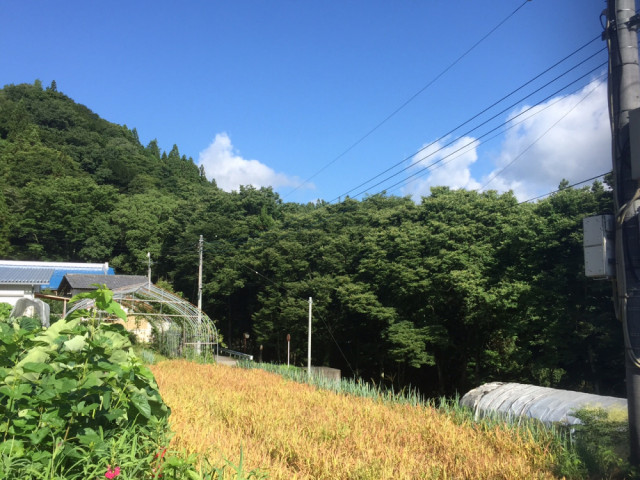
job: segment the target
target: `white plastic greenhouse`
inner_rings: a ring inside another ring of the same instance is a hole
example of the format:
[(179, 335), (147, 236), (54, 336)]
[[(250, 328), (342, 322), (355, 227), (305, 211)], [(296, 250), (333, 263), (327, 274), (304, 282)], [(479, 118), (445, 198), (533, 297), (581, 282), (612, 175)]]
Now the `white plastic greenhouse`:
[(473, 409), (477, 418), (488, 415), (502, 414), (510, 419), (516, 419), (520, 417), (529, 417), (537, 419), (546, 424), (550, 424), (559, 422), (572, 425), (580, 422), (571, 413), (586, 407), (607, 409), (627, 410), (627, 400), (623, 398), (611, 397), (516, 383), (493, 382), (481, 386), (470, 391), (461, 398), (462, 405)]

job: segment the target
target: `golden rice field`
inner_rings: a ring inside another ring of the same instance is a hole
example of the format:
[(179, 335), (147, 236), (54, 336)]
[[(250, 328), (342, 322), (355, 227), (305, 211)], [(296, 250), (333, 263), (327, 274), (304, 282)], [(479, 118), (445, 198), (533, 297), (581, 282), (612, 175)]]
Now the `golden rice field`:
[(237, 463), (242, 447), (246, 471), (259, 468), (273, 479), (523, 479), (552, 478), (550, 454), (531, 438), (524, 438), (506, 428), (486, 430), (468, 425), (459, 425), (433, 408), (381, 403), (371, 399), (342, 395), (286, 380), (273, 373), (214, 365), (203, 365), (175, 359), (151, 367), (163, 397), (172, 410), (171, 423), (174, 433), (171, 447), (208, 454), (211, 461), (219, 465), (224, 457)]

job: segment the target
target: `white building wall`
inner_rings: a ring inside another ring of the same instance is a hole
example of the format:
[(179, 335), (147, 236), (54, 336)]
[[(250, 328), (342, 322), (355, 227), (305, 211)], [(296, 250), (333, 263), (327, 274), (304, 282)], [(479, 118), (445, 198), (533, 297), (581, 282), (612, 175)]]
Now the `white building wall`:
[(0, 286), (0, 303), (8, 303), (15, 307), (16, 302), (21, 298), (26, 298), (35, 299), (33, 290), (31, 286)]

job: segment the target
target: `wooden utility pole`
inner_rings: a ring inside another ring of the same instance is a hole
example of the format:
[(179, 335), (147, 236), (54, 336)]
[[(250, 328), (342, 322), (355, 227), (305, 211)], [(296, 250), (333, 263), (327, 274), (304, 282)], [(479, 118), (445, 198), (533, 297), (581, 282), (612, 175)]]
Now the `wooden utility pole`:
[(612, 130), (612, 153), (614, 184), (614, 203), (616, 215), (615, 241), (616, 245), (616, 278), (614, 284), (614, 298), (616, 313), (622, 324), (624, 332), (626, 380), (629, 418), (631, 464), (640, 466), (640, 248), (640, 224), (638, 220), (638, 208), (640, 204), (640, 156), (632, 155), (630, 129), (631, 112), (640, 108), (640, 70), (638, 66), (637, 26), (638, 22), (634, 0), (607, 0), (607, 28), (603, 35), (609, 50), (609, 107)]

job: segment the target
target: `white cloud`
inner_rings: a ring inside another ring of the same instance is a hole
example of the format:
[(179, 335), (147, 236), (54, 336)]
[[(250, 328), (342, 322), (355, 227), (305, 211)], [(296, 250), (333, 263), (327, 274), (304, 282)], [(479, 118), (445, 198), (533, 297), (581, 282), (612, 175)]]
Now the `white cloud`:
[(276, 189), (280, 187), (297, 186), (302, 183), (298, 178), (288, 176), (282, 173), (277, 173), (271, 168), (257, 160), (248, 160), (241, 157), (235, 150), (227, 133), (219, 133), (208, 147), (199, 154), (198, 164), (204, 166), (207, 177), (216, 181), (218, 187), (226, 191), (238, 190), (240, 185), (251, 185), (257, 188), (265, 186), (270, 186)]
[[(550, 100), (546, 103), (535, 107), (523, 115), (527, 119), (516, 118), (515, 122), (523, 121), (507, 132), (493, 171), (479, 182), (483, 185), (496, 174), (500, 173), (486, 188), (501, 191), (513, 190), (520, 201), (556, 190), (561, 180), (566, 179), (572, 184), (611, 170), (610, 128), (607, 105), (607, 87), (604, 81), (593, 81), (577, 93)], [(529, 107), (525, 106), (512, 114), (511, 119)]]
[[(480, 178), (473, 178), (472, 168), (478, 159), (478, 141), (471, 137), (463, 137), (446, 146), (451, 140), (445, 139), (430, 146), (412, 159), (413, 166), (409, 171), (416, 174), (403, 188), (403, 194), (412, 196), (418, 202), (421, 196), (429, 196), (431, 186), (448, 186), (453, 189), (462, 188), (470, 190), (483, 188), (505, 192), (511, 190), (521, 201), (556, 190), (561, 180), (566, 179), (572, 184), (606, 172), (611, 169), (611, 152), (610, 128), (607, 104), (607, 86), (605, 81), (593, 81), (578, 92), (550, 100), (519, 116), (523, 112), (528, 109), (526, 105), (511, 113), (510, 117), (517, 125), (507, 131), (491, 172)], [(418, 173), (422, 169), (435, 163), (433, 167)], [(414, 164), (424, 158), (422, 162)]]
[[(453, 189), (465, 188), (474, 189), (481, 186), (471, 175), (470, 167), (478, 158), (477, 151), (478, 141), (471, 137), (462, 137), (449, 145), (450, 141), (446, 139), (432, 144), (416, 155), (411, 160), (412, 166), (410, 170), (415, 176), (410, 179), (403, 191), (403, 195), (410, 195), (418, 202), (422, 196), (429, 196), (431, 186), (448, 186)], [(425, 170), (425, 167), (434, 166)]]

